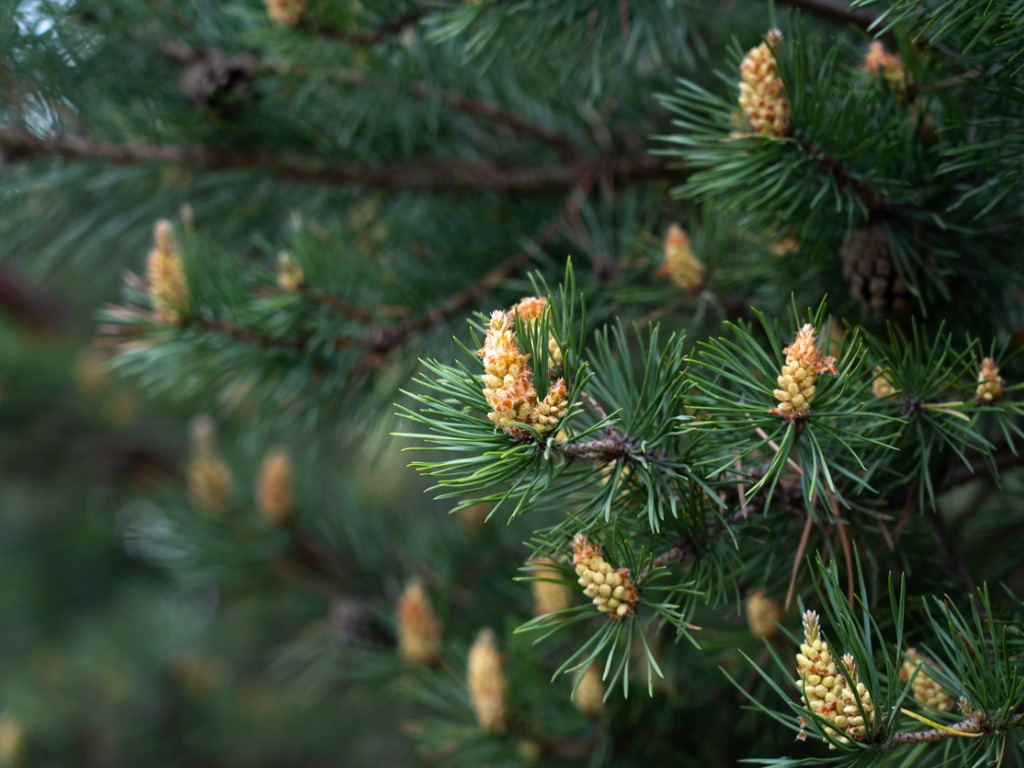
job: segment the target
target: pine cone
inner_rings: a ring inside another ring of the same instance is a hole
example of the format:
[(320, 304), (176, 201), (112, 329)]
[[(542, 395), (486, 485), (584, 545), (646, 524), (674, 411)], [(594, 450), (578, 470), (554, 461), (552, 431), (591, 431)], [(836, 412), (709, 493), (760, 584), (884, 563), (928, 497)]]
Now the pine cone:
[(887, 237), (884, 229), (879, 223), (870, 223), (859, 228), (847, 239), (842, 251), (842, 273), (849, 285), (851, 295), (869, 312), (879, 317), (884, 317), (893, 313), (903, 313), (910, 309), (910, 298), (905, 284), (895, 270)]
[(181, 77), (181, 88), (188, 100), (198, 109), (215, 111), (223, 117), (232, 117), (245, 102), (255, 97), (250, 84), (259, 71), (259, 63), (255, 56), (244, 54), (228, 56), (213, 48), (191, 63), (184, 71)]

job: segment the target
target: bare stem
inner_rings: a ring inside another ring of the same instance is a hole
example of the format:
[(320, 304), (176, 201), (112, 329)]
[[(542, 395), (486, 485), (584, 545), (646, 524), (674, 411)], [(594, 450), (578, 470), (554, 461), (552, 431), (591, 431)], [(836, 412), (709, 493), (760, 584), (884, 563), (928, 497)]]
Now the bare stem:
[(903, 745), (936, 742), (955, 737), (956, 734), (979, 733), (985, 730), (984, 718), (980, 715), (974, 715), (956, 724), (949, 726), (948, 730), (934, 729), (918, 732), (901, 732), (896, 734), (893, 739), (893, 745)]
[(161, 163), (213, 170), (268, 170), (294, 180), (345, 186), (366, 186), (384, 190), (471, 191), (490, 189), (510, 193), (540, 192), (560, 188), (574, 189), (594, 177), (622, 182), (662, 178), (669, 174), (667, 158), (644, 154), (588, 157), (548, 166), (500, 166), (489, 163), (454, 163), (444, 158), (427, 159), (414, 165), (367, 166), (357, 165), (332, 165), (291, 154), (278, 154), (264, 151), (242, 152), (219, 148), (165, 144), (119, 143), (96, 141), (87, 137), (71, 135), (40, 137), (24, 129), (0, 125), (0, 146), (7, 151), (9, 161), (48, 157), (72, 160), (97, 160), (118, 165)]

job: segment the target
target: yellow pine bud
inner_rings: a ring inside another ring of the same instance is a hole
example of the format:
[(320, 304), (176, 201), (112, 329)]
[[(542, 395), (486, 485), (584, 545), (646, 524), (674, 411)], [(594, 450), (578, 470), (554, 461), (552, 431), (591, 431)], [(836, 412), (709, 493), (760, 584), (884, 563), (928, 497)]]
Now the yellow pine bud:
[(500, 732), (505, 730), (507, 726), (506, 696), (507, 684), (503, 669), (503, 658), (498, 650), (495, 633), (489, 627), (481, 630), (469, 651), (467, 666), (467, 685), (471, 702), (478, 724), (483, 731)]
[[(534, 615), (544, 615), (569, 608), (572, 603), (572, 591), (563, 583), (557, 583), (550, 581), (539, 580), (530, 582), (534, 605)], [(532, 560), (528, 562), (532, 575), (541, 579), (558, 579), (563, 578), (561, 572), (555, 569), (556, 561), (551, 558), (547, 557)]]
[(796, 656), (798, 679), (795, 683), (801, 692), (801, 700), (815, 714), (835, 725), (835, 729), (824, 726), (827, 735), (841, 744), (851, 740), (863, 741), (874, 723), (874, 711), (870, 692), (859, 682), (854, 658), (848, 654), (841, 659), (853, 688), (838, 667), (822, 635), (817, 614), (813, 611), (807, 611), (803, 616), (804, 640)]
[(288, 27), (295, 26), (298, 22), (305, 8), (306, 3), (305, 0), (266, 0), (266, 4), (268, 15), (274, 24)]
[(659, 275), (666, 276), (676, 285), (688, 293), (693, 293), (699, 290), (704, 282), (705, 268), (703, 263), (697, 258), (692, 249), (689, 238), (683, 229), (675, 224), (671, 224), (666, 234), (663, 247), (664, 257), (662, 265), (658, 271)]
[(926, 667), (932, 663), (920, 656), (914, 647), (907, 650), (907, 660), (902, 664), (900, 678), (907, 681), (916, 671), (918, 672), (911, 685), (912, 696), (920, 703), (941, 711), (950, 711), (953, 703), (952, 697), (943, 691), (938, 683), (926, 673)]
[(528, 357), (519, 350), (516, 340), (514, 323), (509, 314), (501, 310), (494, 310), (485, 336), (484, 345), (477, 353), (482, 357), (485, 371), (483, 378), (485, 399), (490, 407), (489, 419), (511, 436), (522, 437), (524, 430), (515, 426), (513, 422), (528, 423), (530, 413), (535, 405), (537, 396), (532, 384), (532, 371), (526, 363)]
[(419, 580), (415, 579), (408, 583), (396, 606), (396, 623), (398, 635), (398, 650), (400, 658), (407, 662), (417, 664), (432, 664), (440, 659), (442, 644), (443, 625), (435, 613), (427, 591)]
[(10, 713), (0, 714), (0, 766), (15, 766), (20, 764), (24, 748), (24, 728), (20, 720)]
[[(518, 313), (524, 322), (532, 322), (546, 310), (546, 300), (532, 297), (523, 300), (509, 313), (497, 309), (492, 313), (482, 348), (478, 352), (484, 363), (483, 392), (486, 400), (491, 409), (488, 418), (512, 437), (525, 438), (531, 433), (516, 424), (530, 425), (542, 434), (554, 430), (568, 412), (568, 393), (563, 378), (553, 383), (543, 401), (537, 403), (537, 393), (533, 385), (533, 371), (527, 363), (528, 356), (519, 349), (515, 333), (515, 318)], [(554, 348), (558, 350), (557, 361), (561, 363), (561, 351), (555, 341)], [(554, 340), (549, 339), (549, 354)]]
[(582, 675), (582, 679), (580, 679), (573, 696), (573, 704), (582, 713), (593, 718), (599, 717), (604, 712), (604, 700), (605, 690), (597, 664), (591, 664)]
[(568, 409), (568, 393), (563, 379), (559, 378), (550, 388), (543, 401), (539, 403), (530, 415), (530, 420), (539, 432), (544, 433), (552, 431), (565, 416)]
[(814, 397), (818, 375), (822, 373), (837, 375), (834, 357), (824, 357), (817, 348), (815, 338), (816, 331), (811, 324), (805, 324), (797, 334), (794, 343), (783, 350), (786, 357), (786, 361), (777, 380), (779, 388), (773, 391), (773, 395), (780, 403), (769, 412), (790, 420), (805, 418), (810, 413), (810, 404)]
[(216, 515), (221, 513), (226, 509), (231, 493), (232, 481), (231, 472), (217, 450), (215, 438), (215, 429), (212, 419), (206, 416), (195, 417), (190, 425), (190, 432), (192, 444), (192, 454), (186, 470), (188, 488), (194, 503), (206, 512)]
[(88, 348), (82, 350), (75, 359), (74, 378), (78, 391), (90, 397), (96, 397), (106, 386), (109, 379), (104, 355), (95, 349)]
[(999, 374), (999, 369), (992, 358), (987, 357), (982, 360), (977, 378), (978, 384), (976, 392), (978, 401), (985, 404), (992, 403), (1000, 399), (1003, 393), (1006, 382)]
[(790, 126), (790, 107), (784, 93), (784, 85), (778, 73), (775, 53), (782, 41), (781, 31), (773, 30), (766, 34), (764, 42), (748, 51), (740, 67), (741, 76), (739, 102), (740, 112), (756, 134), (770, 138), (780, 138), (788, 133)]
[[(874, 724), (874, 709), (871, 694), (858, 679), (855, 661), (852, 655), (846, 653), (841, 660), (848, 673), (850, 683), (843, 679), (843, 688), (835, 709), (834, 721), (837, 727), (845, 735), (839, 735), (837, 741), (845, 744), (847, 740), (864, 741)], [(851, 681), (856, 690), (851, 686)]]
[(471, 528), (477, 528), (483, 525), (486, 521), (486, 519), (491, 510), (490, 506), (486, 504), (475, 504), (468, 507), (460, 508), (457, 514), (464, 525)]
[[(528, 324), (541, 317), (548, 309), (547, 300), (542, 297), (523, 297), (511, 311), (513, 315), (518, 315), (523, 323)], [(548, 342), (549, 368), (555, 369), (560, 367), (563, 362), (563, 354), (560, 346), (554, 335), (549, 333)]]
[(173, 248), (171, 223), (161, 218), (154, 227), (154, 246), (147, 259), (147, 278), (146, 282), (156, 321), (179, 326), (190, 313), (190, 295), (185, 276), (184, 264), (180, 255)]
[(304, 272), (289, 253), (285, 252), (278, 253), (278, 267), (277, 282), (280, 289), (285, 292), (294, 293), (300, 291), (303, 286), (305, 281)]
[(768, 247), (769, 253), (776, 258), (782, 258), (796, 252), (800, 246), (800, 242), (796, 237), (790, 236), (783, 236), (773, 241)]
[(891, 382), (891, 370), (884, 368), (881, 366), (876, 366), (873, 371), (875, 375), (872, 385), (873, 396), (879, 399), (885, 399), (893, 397), (896, 393), (895, 388)]
[(283, 447), (275, 446), (268, 451), (260, 465), (256, 482), (256, 497), (258, 510), (263, 517), (273, 523), (282, 524), (289, 520), (293, 512), (295, 501), (295, 492), (293, 478), (293, 467), (290, 457)]
[(584, 593), (600, 611), (609, 613), (613, 619), (621, 619), (635, 614), (635, 606), (638, 600), (638, 594), (626, 568), (615, 569), (602, 558), (600, 544), (591, 544), (586, 535), (579, 533), (574, 536), (572, 543), (574, 556), (573, 561), (578, 577), (578, 584), (584, 588)]
[(871, 42), (865, 55), (861, 67), (862, 71), (874, 77), (881, 77), (890, 89), (902, 99), (906, 94), (908, 83), (910, 79), (903, 61), (899, 55), (886, 51), (882, 42), (876, 40)]
[(834, 720), (835, 710), (842, 692), (843, 679), (820, 631), (818, 615), (813, 611), (806, 611), (803, 617), (804, 639), (796, 656), (798, 678), (795, 684), (801, 692), (801, 700), (812, 712), (829, 721)]
[(759, 589), (748, 596), (745, 606), (745, 611), (749, 629), (754, 636), (760, 638), (773, 638), (780, 632), (777, 623), (782, 615), (782, 610), (777, 600), (769, 597), (764, 589)]

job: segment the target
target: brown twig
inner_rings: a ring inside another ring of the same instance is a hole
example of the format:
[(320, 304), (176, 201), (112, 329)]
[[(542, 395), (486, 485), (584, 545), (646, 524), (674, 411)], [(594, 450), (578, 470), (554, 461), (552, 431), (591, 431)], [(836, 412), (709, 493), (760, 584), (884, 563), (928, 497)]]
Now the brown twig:
[(866, 30), (879, 19), (879, 15), (870, 9), (852, 9), (847, 2), (835, 2), (835, 0), (780, 0), (780, 4), (792, 6), (835, 22), (852, 24)]
[(373, 322), (375, 318), (374, 314), (362, 307), (352, 304), (325, 291), (303, 284), (300, 289), (300, 293), (311, 302), (322, 305), (340, 314), (365, 323)]
[(821, 170), (832, 175), (842, 184), (850, 188), (863, 203), (866, 209), (872, 213), (888, 208), (888, 204), (885, 199), (854, 176), (839, 162), (825, 155), (823, 151), (797, 132), (791, 135), (805, 154), (818, 165)]
[(313, 24), (304, 18), (300, 26), (302, 30), (324, 38), (342, 42), (359, 47), (368, 47), (400, 35), (407, 29), (418, 23), (429, 14), (432, 8), (426, 5), (421, 5), (393, 19), (385, 21), (366, 33), (352, 33), (329, 26)]
[[(682, 563), (697, 549), (698, 543), (692, 539), (680, 539), (675, 542), (672, 547), (654, 558), (650, 568), (645, 567), (639, 574), (637, 581), (642, 581), (650, 571), (670, 564), (675, 562)], [(728, 526), (732, 526), (747, 519), (743, 509), (739, 509), (723, 524), (721, 520), (716, 520), (707, 526), (707, 533), (709, 537), (714, 537), (722, 533)]]
[(0, 311), (15, 318), (37, 333), (48, 334), (56, 333), (64, 329), (68, 321), (68, 311), (55, 297), (32, 283), (10, 263), (0, 264)]
[(948, 738), (954, 738), (957, 733), (984, 733), (986, 730), (984, 718), (980, 715), (974, 715), (967, 719), (949, 726), (949, 730), (942, 730), (935, 728), (927, 731), (901, 732), (893, 736), (893, 744), (921, 744), (936, 741), (943, 741)]
[(620, 434), (616, 433), (602, 439), (575, 443), (568, 443), (561, 448), (562, 455), (569, 460), (578, 461), (586, 461), (604, 464), (611, 462), (628, 454), (630, 447), (630, 442)]
[(8, 126), (0, 126), (0, 146), (18, 160), (49, 157), (77, 160), (97, 160), (119, 165), (160, 163), (216, 170), (250, 169), (270, 171), (295, 180), (337, 185), (367, 186), (383, 190), (478, 191), (483, 188), (509, 193), (530, 193), (562, 188), (574, 189), (593, 175), (622, 182), (662, 178), (670, 174), (667, 158), (652, 155), (594, 156), (548, 166), (500, 166), (487, 163), (459, 164), (440, 158), (411, 165), (393, 166), (329, 165), (292, 154), (277, 154), (265, 151), (243, 152), (221, 148), (164, 144), (122, 144), (98, 141), (75, 135), (40, 137), (26, 130)]
[[(506, 108), (501, 105), (442, 89), (433, 84), (423, 83), (414, 83), (400, 91), (396, 96), (411, 96), (422, 101), (434, 100), (453, 109), (503, 125), (518, 134), (536, 139), (556, 149), (568, 160), (580, 157), (580, 149), (567, 138)], [(200, 50), (179, 41), (170, 41), (159, 46), (164, 56), (176, 62), (194, 66), (215, 55), (224, 60), (231, 59), (215, 50)], [(319, 71), (307, 66), (267, 60), (245, 55), (247, 66), (252, 75), (269, 74), (306, 77)], [(352, 88), (376, 88), (389, 87), (388, 83), (375, 81), (362, 70), (331, 70), (325, 75), (333, 81)]]

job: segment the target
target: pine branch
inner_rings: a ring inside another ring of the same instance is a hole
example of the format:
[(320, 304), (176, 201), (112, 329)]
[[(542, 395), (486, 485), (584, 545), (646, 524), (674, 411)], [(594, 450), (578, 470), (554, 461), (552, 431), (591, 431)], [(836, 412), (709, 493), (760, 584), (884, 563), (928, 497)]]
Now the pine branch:
[[(426, 330), (463, 312), (506, 283), (509, 278), (528, 264), (532, 254), (532, 249), (522, 248), (469, 286), (447, 298), (439, 304), (396, 326), (378, 326), (368, 334), (368, 349), (379, 355), (385, 355), (415, 333)], [(571, 203), (571, 195), (564, 208), (530, 241), (534, 247), (541, 247), (552, 239), (562, 226), (566, 209)]]
[(852, 24), (866, 30), (876, 23), (880, 17), (876, 12), (866, 9), (853, 9), (846, 3), (833, 0), (780, 0), (780, 4), (792, 6), (829, 20), (845, 24)]
[(0, 269), (0, 311), (16, 318), (37, 333), (52, 334), (64, 330), (67, 324), (67, 309), (54, 296), (33, 285), (17, 270), (10, 264), (1, 264)]
[(602, 464), (611, 462), (628, 454), (631, 447), (631, 441), (616, 432), (603, 439), (566, 444), (561, 450), (563, 456), (570, 460), (588, 461)]
[(839, 162), (826, 156), (823, 151), (798, 133), (794, 132), (792, 137), (808, 157), (815, 162), (822, 171), (831, 175), (854, 192), (864, 205), (867, 211), (873, 213), (889, 207), (885, 198), (868, 187), (859, 179), (854, 176)]
[(72, 160), (98, 160), (120, 165), (162, 163), (205, 168), (211, 170), (267, 170), (295, 180), (340, 185), (363, 185), (385, 190), (474, 191), (489, 189), (509, 193), (539, 192), (582, 185), (595, 178), (627, 183), (667, 177), (670, 163), (663, 157), (648, 155), (600, 155), (546, 167), (506, 167), (485, 163), (457, 165), (441, 158), (414, 165), (374, 167), (351, 165), (326, 166), (295, 155), (260, 152), (248, 153), (213, 147), (160, 144), (119, 144), (70, 135), (41, 138), (25, 130), (0, 125), (0, 146), (9, 152), (8, 160), (54, 157)]
[[(928, 743), (941, 741), (964, 734), (977, 734), (987, 732), (984, 717), (980, 715), (974, 715), (959, 723), (954, 724), (945, 729), (935, 729), (919, 732), (901, 732), (894, 735), (892, 745), (900, 745)], [(1021, 716), (1017, 716), (1013, 719), (1015, 725)]]
[(434, 6), (422, 5), (404, 13), (395, 18), (381, 23), (367, 33), (350, 33), (330, 26), (313, 24), (304, 19), (298, 28), (321, 37), (346, 43), (358, 47), (368, 47), (400, 35), (407, 29), (418, 23), (436, 9), (436, 3)]
[[(523, 136), (534, 138), (556, 149), (567, 159), (579, 159), (581, 150), (568, 139), (553, 131), (497, 104), (439, 88), (429, 83), (415, 82), (402, 89), (398, 97), (410, 96), (421, 101), (435, 100), (456, 110), (500, 124)], [(287, 62), (260, 60), (253, 56), (229, 57), (216, 50), (201, 51), (179, 40), (161, 44), (160, 49), (165, 56), (173, 61), (197, 67), (212, 59), (229, 61), (233, 58), (244, 64), (252, 77), (262, 74), (275, 74), (285, 76), (308, 76), (314, 68)], [(392, 87), (391, 83), (375, 80), (362, 71), (352, 70), (340, 70), (328, 73), (331, 80), (352, 88), (379, 88)], [(153, 44), (148, 36), (140, 36), (140, 43)]]

